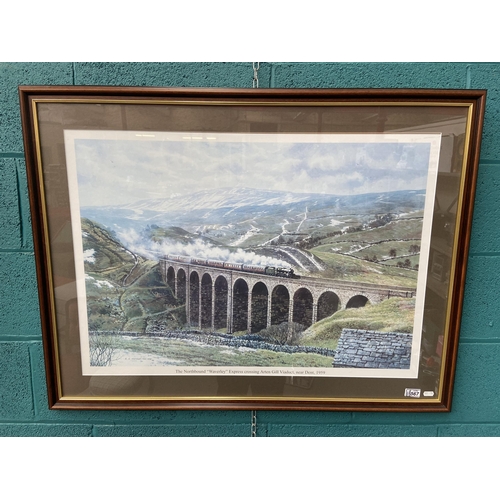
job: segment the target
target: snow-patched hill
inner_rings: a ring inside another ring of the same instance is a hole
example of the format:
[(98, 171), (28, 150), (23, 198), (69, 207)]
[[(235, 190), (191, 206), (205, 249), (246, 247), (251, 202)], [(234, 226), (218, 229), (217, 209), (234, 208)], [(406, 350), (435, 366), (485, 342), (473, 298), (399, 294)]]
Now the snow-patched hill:
[(127, 212), (148, 218), (154, 214), (165, 213), (178, 213), (195, 212), (200, 210), (239, 209), (247, 207), (302, 207), (306, 206), (320, 208), (330, 207), (337, 214), (369, 212), (374, 213), (383, 213), (389, 211), (399, 211), (403, 208), (410, 210), (422, 209), (425, 197), (424, 191), (402, 191), (382, 193), (371, 193), (359, 195), (336, 195), (316, 193), (296, 193), (248, 188), (219, 188), (221, 189), (197, 191), (186, 195), (155, 199), (146, 199), (127, 204), (115, 206), (87, 207), (82, 208), (82, 214), (95, 211), (112, 212), (120, 213)]
[(326, 234), (330, 231), (342, 229), (347, 225), (371, 220), (379, 214), (402, 214), (422, 210), (425, 198), (423, 191), (406, 191), (343, 196), (317, 193), (295, 193), (237, 187), (198, 191), (186, 195), (166, 198), (141, 200), (118, 206), (84, 207), (81, 211), (82, 216), (101, 224), (118, 235), (133, 232), (140, 234), (148, 227), (170, 228), (174, 227), (181, 228), (193, 235), (204, 235), (217, 245), (242, 248), (275, 247), (289, 244), (294, 238), (303, 239), (320, 231)]
[(221, 188), (219, 189), (198, 191), (189, 195), (178, 196), (166, 198), (147, 200), (142, 200), (118, 207), (120, 209), (129, 209), (135, 211), (145, 211), (172, 212), (190, 210), (201, 210), (225, 208), (237, 208), (249, 206), (276, 205), (282, 205), (307, 201), (315, 201), (320, 197), (332, 198), (330, 195), (304, 194), (275, 191), (261, 190), (246, 188)]

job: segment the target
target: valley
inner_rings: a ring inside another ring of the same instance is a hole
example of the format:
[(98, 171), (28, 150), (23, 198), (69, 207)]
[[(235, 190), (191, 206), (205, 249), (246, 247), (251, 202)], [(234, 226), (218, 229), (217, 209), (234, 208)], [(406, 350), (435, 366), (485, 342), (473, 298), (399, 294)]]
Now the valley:
[[(161, 325), (165, 330), (188, 330), (185, 304), (165, 282), (159, 269), (158, 258), (171, 254), (231, 262), (242, 262), (290, 267), (300, 276), (317, 279), (416, 288), (423, 216), (423, 197), (420, 191), (359, 196), (302, 195), (297, 198), (286, 193), (268, 192), (253, 193), (249, 191), (225, 193), (218, 189), (216, 193), (195, 193), (191, 199), (165, 203), (160, 200), (115, 207), (82, 208), (82, 237), (85, 262), (89, 331), (115, 336), (121, 350), (137, 344), (117, 340), (123, 335), (144, 335)], [(412, 332), (415, 298), (395, 298), (379, 303), (339, 311), (317, 323), (302, 328), (297, 342), (301, 345), (335, 348), (341, 329), (339, 324), (388, 331)], [(290, 354), (288, 358), (283, 354), (292, 367), (299, 355)], [(267, 353), (262, 359), (262, 365), (268, 363)]]

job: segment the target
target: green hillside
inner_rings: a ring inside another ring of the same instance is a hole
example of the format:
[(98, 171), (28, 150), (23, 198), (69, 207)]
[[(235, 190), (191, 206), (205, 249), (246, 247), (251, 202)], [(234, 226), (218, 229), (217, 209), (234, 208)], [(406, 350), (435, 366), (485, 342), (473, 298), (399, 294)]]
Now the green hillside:
[(318, 251), (314, 248), (311, 252), (322, 261), (326, 268), (322, 273), (322, 277), (341, 280), (396, 286), (416, 287), (417, 281), (417, 273), (415, 270), (380, 264), (367, 261), (349, 256), (338, 254)]
[(353, 231), (349, 233), (333, 236), (321, 242), (323, 244), (335, 243), (341, 241), (361, 242), (372, 243), (388, 240), (406, 240), (413, 239), (420, 240), (422, 229), (422, 218), (414, 218), (410, 219), (401, 218), (390, 222), (379, 227), (357, 231)]
[(104, 228), (98, 224), (87, 219), (82, 219), (82, 228), (86, 279), (87, 309), (90, 330), (110, 330), (143, 332), (149, 322), (160, 319), (174, 326), (182, 325), (185, 320), (184, 308), (179, 306), (171, 290), (163, 281), (157, 262), (148, 260), (126, 249)]
[(192, 243), (196, 240), (202, 240), (206, 243), (213, 244), (217, 243), (212, 239), (202, 235), (192, 233), (180, 227), (173, 226), (169, 227), (160, 227), (157, 225), (150, 225), (143, 232), (144, 237), (154, 242), (159, 243), (166, 242), (187, 244)]
[(117, 284), (122, 284), (129, 275), (136, 265), (141, 263), (145, 260), (136, 256), (125, 248), (115, 239), (111, 235), (104, 227), (88, 219), (83, 218), (81, 222), (85, 270), (88, 273), (96, 273), (102, 278), (106, 278)]
[(415, 305), (415, 299), (392, 298), (377, 304), (367, 304), (365, 307), (341, 310), (309, 327), (304, 333), (301, 341), (301, 345), (320, 346), (335, 349), (343, 328), (362, 329), (389, 332), (413, 332)]

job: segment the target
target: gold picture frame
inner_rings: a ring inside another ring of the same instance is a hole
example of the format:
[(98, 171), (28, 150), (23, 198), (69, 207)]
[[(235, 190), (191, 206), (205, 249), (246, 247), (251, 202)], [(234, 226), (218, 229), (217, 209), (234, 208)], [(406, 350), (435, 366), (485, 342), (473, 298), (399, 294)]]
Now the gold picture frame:
[(52, 409), (244, 409), (384, 411), (450, 411), (486, 92), (481, 90), (377, 89), (224, 89), (43, 86), (19, 88), (35, 248), (49, 404)]

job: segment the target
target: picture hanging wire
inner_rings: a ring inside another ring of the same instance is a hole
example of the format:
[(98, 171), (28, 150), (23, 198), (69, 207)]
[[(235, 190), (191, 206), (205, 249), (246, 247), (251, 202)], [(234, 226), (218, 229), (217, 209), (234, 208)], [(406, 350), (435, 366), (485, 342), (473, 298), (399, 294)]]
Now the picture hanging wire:
[(252, 88), (259, 88), (258, 73), (260, 66), (260, 62), (254, 62), (252, 63), (253, 67), (253, 77)]
[[(252, 63), (253, 69), (253, 75), (252, 88), (257, 88), (259, 87), (258, 76), (258, 71), (260, 67), (260, 62), (254, 62)], [(257, 418), (257, 414), (256, 410), (252, 410), (251, 413), (251, 437), (256, 437)]]

